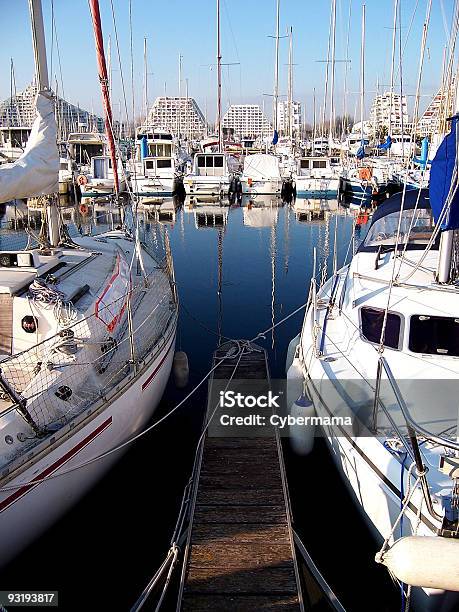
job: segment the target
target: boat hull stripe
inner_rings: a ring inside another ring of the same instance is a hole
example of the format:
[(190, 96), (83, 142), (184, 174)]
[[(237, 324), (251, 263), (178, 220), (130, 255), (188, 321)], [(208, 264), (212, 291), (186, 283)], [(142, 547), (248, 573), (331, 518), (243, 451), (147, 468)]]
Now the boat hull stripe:
[(27, 484), (17, 489), (15, 492), (0, 503), (0, 513), (6, 509), (28, 492), (31, 489), (37, 486), (41, 483), (42, 480), (54, 472), (71, 459), (112, 424), (112, 418), (111, 416), (106, 420), (87, 436), (71, 449), (42, 472), (38, 474)]
[(165, 354), (158, 365), (152, 373), (146, 380), (142, 385), (142, 391), (143, 391), (149, 386), (164, 363), (174, 343), (174, 340), (175, 336), (173, 336), (172, 340)]

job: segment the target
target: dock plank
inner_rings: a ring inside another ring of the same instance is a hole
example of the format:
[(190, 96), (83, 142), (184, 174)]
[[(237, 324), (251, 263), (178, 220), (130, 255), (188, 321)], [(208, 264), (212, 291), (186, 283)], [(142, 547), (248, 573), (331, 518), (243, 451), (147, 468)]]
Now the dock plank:
[[(289, 503), (285, 493), (281, 448), (275, 432), (272, 428), (265, 437), (249, 438), (230, 438), (206, 436), (199, 466), (199, 479), (193, 493), (191, 528), (189, 532), (182, 575), (179, 609), (189, 611), (232, 610), (299, 611), (303, 609), (291, 531)], [(215, 369), (209, 388), (213, 380), (246, 379), (265, 381), (268, 390), (269, 380), (266, 352), (262, 348), (232, 359), (226, 359)], [(231, 345), (227, 343), (214, 352), (214, 365), (227, 353)], [(215, 408), (208, 399), (207, 414), (211, 414)]]

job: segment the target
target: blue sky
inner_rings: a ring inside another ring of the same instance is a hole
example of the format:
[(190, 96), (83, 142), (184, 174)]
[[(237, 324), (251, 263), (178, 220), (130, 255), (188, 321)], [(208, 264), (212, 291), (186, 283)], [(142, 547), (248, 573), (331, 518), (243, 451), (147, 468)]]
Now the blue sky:
[[(215, 117), (215, 68), (208, 66), (215, 63), (215, 0), (132, 0), (133, 49), (136, 115), (140, 115), (143, 105), (143, 38), (148, 38), (149, 103), (159, 94), (178, 95), (178, 54), (183, 54), (182, 93), (188, 78), (189, 95), (196, 98), (203, 112), (207, 104), (209, 120)], [(273, 93), (274, 40), (268, 37), (275, 31), (275, 0), (221, 0), (223, 62), (239, 64), (223, 68), (223, 108), (230, 103), (265, 103), (269, 115), (273, 99), (262, 95)], [(319, 61), (326, 59), (331, 0), (281, 0), (281, 34), (292, 25), (294, 37), (294, 97), (306, 105), (306, 117), (312, 120), (312, 93), (316, 89), (317, 113), (322, 102), (325, 65)], [(87, 0), (54, 0), (54, 12), (62, 66), (65, 98), (99, 114), (102, 108), (97, 75), (92, 28)], [(10, 90), (10, 57), (14, 60), (17, 88), (21, 89), (32, 79), (33, 59), (27, 0), (0, 0), (0, 13), (2, 17), (2, 44), (0, 48), (0, 99), (8, 97)], [(366, 100), (369, 107), (378, 79), (381, 87), (389, 83), (393, 0), (366, 0)], [(424, 106), (440, 84), (443, 48), (447, 40), (446, 29), (450, 27), (453, 0), (433, 0), (422, 89)], [(337, 59), (345, 59), (349, 1), (352, 9), (350, 33), (348, 110), (354, 114), (358, 97), (361, 18), (361, 0), (337, 0)], [(406, 43), (402, 72), (410, 109), (416, 84), (422, 28), (428, 0), (400, 0), (402, 11), (402, 45)], [(128, 107), (131, 113), (131, 83), (129, 37), (129, 0), (113, 0)], [(100, 0), (105, 46), (111, 36), (114, 116), (125, 113), (110, 0)], [(286, 94), (288, 50), (287, 38), (280, 41), (280, 92)], [(344, 63), (336, 63), (336, 114), (342, 113)], [(51, 64), (51, 0), (42, 0), (46, 30), (49, 69)], [(61, 92), (55, 37), (52, 56), (52, 81), (57, 75)]]

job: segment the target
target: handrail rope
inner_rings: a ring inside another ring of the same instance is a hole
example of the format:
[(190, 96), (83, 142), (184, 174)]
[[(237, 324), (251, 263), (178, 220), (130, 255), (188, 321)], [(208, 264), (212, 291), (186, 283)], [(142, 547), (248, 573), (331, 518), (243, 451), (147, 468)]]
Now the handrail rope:
[[(167, 589), (175, 562), (178, 555), (179, 549), (177, 542), (181, 535), (186, 515), (185, 507), (188, 503), (189, 499), (187, 495), (197, 475), (196, 472), (200, 455), (201, 445), (208, 428), (215, 414), (219, 407), (218, 401), (212, 413), (205, 423), (200, 436), (197, 442), (190, 479), (185, 486), (181, 505), (179, 509), (178, 515), (169, 550), (159, 570), (154, 575), (152, 580), (143, 591), (139, 599), (130, 610), (130, 612), (136, 612), (142, 608), (152, 590), (157, 583), (160, 577), (159, 571), (162, 570), (170, 557), (175, 553), (174, 563), (171, 563), (164, 587), (157, 605), (155, 611), (159, 610)], [(241, 346), (240, 341), (236, 341), (238, 348), (238, 359), (228, 380), (225, 389), (227, 390), (236, 372), (245, 349), (246, 345)], [(224, 359), (229, 358), (235, 359), (235, 355), (230, 355), (229, 349)]]

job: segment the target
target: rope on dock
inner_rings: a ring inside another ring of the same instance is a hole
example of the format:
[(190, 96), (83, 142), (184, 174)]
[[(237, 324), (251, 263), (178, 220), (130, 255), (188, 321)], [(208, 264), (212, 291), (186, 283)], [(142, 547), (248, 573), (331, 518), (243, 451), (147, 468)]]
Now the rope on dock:
[[(131, 444), (139, 439), (160, 425), (177, 411), (204, 383), (226, 358), (234, 358), (234, 355), (228, 355), (221, 358), (204, 376), (199, 382), (181, 401), (162, 417), (157, 421), (131, 438), (108, 450), (66, 470), (48, 475), (42, 478), (16, 484), (11, 484), (0, 487), (0, 492), (5, 492), (18, 489), (32, 484), (35, 486), (49, 480), (63, 476), (103, 459)], [(231, 340), (241, 346), (248, 346), (258, 339), (265, 339), (265, 336), (268, 332), (282, 324), (302, 310), (307, 306), (306, 302), (274, 325), (259, 333), (251, 340), (242, 339), (238, 340)]]

